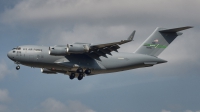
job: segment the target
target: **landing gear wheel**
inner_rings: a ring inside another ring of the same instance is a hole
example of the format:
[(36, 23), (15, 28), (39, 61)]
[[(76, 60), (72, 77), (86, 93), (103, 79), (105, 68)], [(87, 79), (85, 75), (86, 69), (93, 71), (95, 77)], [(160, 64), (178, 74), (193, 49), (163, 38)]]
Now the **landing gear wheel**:
[(19, 70), (20, 68), (20, 66), (16, 66), (16, 70)]
[(69, 77), (71, 80), (75, 78), (75, 73), (71, 73), (71, 75)]
[(91, 75), (91, 69), (86, 69), (85, 72), (85, 74), (89, 75), (90, 73)]
[(83, 78), (83, 74), (81, 72), (78, 77), (78, 80), (82, 80)]
[(83, 69), (82, 68), (78, 68), (77, 71), (77, 73), (83, 73)]

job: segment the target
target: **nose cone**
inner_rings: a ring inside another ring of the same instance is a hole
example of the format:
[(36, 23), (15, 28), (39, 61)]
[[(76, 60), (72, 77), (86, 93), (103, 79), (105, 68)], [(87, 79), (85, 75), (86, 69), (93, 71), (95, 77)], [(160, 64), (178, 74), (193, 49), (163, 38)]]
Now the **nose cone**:
[(11, 59), (11, 52), (13, 51), (9, 51), (7, 54), (8, 58)]

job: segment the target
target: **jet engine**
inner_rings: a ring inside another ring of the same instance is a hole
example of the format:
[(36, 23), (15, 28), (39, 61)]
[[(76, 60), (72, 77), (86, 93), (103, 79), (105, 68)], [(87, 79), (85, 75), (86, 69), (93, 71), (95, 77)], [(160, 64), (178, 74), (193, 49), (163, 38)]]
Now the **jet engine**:
[(58, 74), (56, 72), (49, 70), (45, 68), (41, 68), (41, 72), (43, 73), (50, 74)]
[(53, 46), (51, 47), (49, 47), (49, 53), (50, 55), (59, 56), (63, 56), (67, 54), (67, 47), (63, 47)]
[(63, 56), (71, 53), (76, 54), (81, 54), (89, 51), (89, 46), (84, 44), (74, 44), (70, 45), (68, 44), (65, 46), (53, 46), (51, 47), (50, 45), (49, 50), (49, 54), (52, 55), (59, 56)]

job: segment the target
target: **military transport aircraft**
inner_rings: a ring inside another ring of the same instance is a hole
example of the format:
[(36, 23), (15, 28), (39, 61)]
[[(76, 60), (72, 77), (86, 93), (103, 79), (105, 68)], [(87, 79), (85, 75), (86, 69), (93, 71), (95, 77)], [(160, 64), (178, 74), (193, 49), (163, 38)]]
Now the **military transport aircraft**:
[(185, 26), (187, 27), (173, 28), (174, 29), (156, 28), (155, 30), (140, 46), (134, 53), (121, 53), (116, 50), (120, 48), (119, 45), (127, 43), (132, 41), (135, 33), (134, 30), (127, 40), (122, 40), (118, 42), (106, 43), (102, 44), (80, 43), (69, 44), (63, 45), (58, 45), (47, 47), (44, 46), (28, 45), (19, 46), (15, 48), (8, 52), (7, 56), (13, 61), (17, 64), (16, 69), (19, 70), (20, 68), (19, 64), (25, 65), (27, 66), (41, 68), (42, 73), (52, 74), (61, 73), (68, 75), (70, 79), (78, 78), (80, 81), (84, 76), (88, 76), (98, 74), (117, 72), (133, 69), (145, 67), (150, 67), (158, 64), (168, 62), (164, 60), (157, 57), (163, 50), (167, 48), (172, 41), (178, 36), (182, 35), (180, 31), (191, 28), (193, 28), (189, 26)]

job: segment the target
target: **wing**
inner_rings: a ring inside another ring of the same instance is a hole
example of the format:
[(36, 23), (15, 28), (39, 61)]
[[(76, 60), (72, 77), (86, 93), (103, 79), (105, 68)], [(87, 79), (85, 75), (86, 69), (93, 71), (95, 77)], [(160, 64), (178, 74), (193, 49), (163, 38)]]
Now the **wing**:
[(100, 60), (100, 58), (98, 57), (102, 56), (107, 58), (106, 54), (112, 55), (111, 52), (114, 51), (119, 52), (116, 50), (120, 48), (119, 45), (127, 43), (133, 40), (134, 36), (136, 31), (133, 31), (130, 36), (129, 36), (127, 40), (122, 40), (118, 42), (109, 43), (103, 44), (99, 44), (91, 45), (90, 48), (89, 52), (87, 53), (86, 54), (93, 58), (98, 59), (96, 60)]

